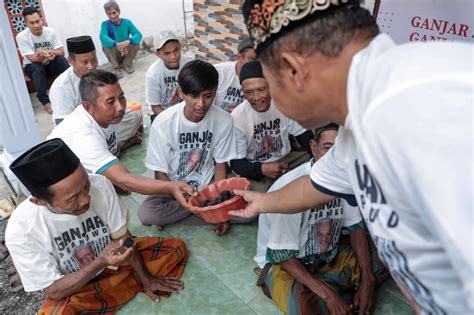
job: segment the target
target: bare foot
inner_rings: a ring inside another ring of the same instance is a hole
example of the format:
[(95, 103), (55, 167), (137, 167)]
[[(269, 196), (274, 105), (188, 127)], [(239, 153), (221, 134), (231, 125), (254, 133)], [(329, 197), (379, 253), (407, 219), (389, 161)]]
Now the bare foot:
[(118, 68), (114, 68), (113, 71), (114, 74), (117, 75), (117, 76), (119, 79), (123, 77), (123, 74), (119, 66)]
[(52, 108), (50, 103), (48, 103), (44, 105), (44, 109), (47, 113), (52, 114), (53, 112)]
[(165, 227), (165, 225), (158, 225), (156, 226), (159, 231), (163, 231)]
[(213, 230), (214, 234), (218, 236), (221, 236), (225, 234), (229, 231), (230, 227), (230, 224), (227, 222), (220, 222)]

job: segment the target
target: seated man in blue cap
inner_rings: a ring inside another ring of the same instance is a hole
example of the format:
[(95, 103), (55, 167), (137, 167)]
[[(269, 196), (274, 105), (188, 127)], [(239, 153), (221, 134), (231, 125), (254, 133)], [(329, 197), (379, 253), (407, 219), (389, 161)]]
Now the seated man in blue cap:
[[(51, 86), (49, 94), (53, 111), (53, 121), (56, 126), (60, 124), (66, 116), (73, 112), (75, 108), (82, 104), (82, 98), (79, 89), (80, 78), (85, 74), (96, 69), (98, 65), (95, 46), (90, 36), (78, 36), (66, 39), (68, 54), (68, 61), (72, 66), (58, 76)], [(117, 137), (118, 145), (121, 151), (129, 147), (142, 141), (142, 129), (143, 121), (141, 112), (132, 111), (126, 107), (123, 119), (117, 125)]]
[[(179, 280), (183, 272), (188, 256), (185, 244), (179, 239), (153, 237), (132, 238), (127, 228), (127, 210), (118, 198), (111, 183), (105, 177), (97, 175), (87, 175), (78, 158), (61, 139), (53, 139), (35, 146), (15, 160), (10, 167), (12, 171), (30, 192), (31, 196), (19, 205), (10, 218), (5, 234), (6, 244), (26, 292), (44, 290), (48, 298), (38, 313), (42, 314), (59, 313), (75, 313), (79, 310), (91, 312), (114, 312), (142, 291), (157, 303), (161, 295), (168, 295), (183, 289), (183, 283)], [(79, 251), (88, 248), (86, 255)]]

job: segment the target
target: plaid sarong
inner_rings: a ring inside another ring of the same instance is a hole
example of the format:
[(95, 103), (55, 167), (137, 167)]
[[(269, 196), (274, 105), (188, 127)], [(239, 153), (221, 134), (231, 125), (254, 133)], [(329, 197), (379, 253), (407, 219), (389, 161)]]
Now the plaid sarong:
[[(329, 311), (324, 301), (318, 296), (305, 286), (296, 281), (291, 275), (282, 269), (280, 265), (273, 265), (264, 277), (264, 284), (262, 287), (263, 292), (270, 298), (271, 298), (284, 314), (289, 315), (324, 314), (329, 314)], [(348, 304), (352, 304), (354, 295), (360, 280), (360, 268), (355, 254), (350, 243), (349, 237), (341, 237), (338, 254), (330, 264), (323, 264), (317, 263), (304, 265), (308, 272), (328, 286), (335, 290)], [(370, 246), (373, 273), (376, 275), (384, 269), (379, 264), (375, 247)]]
[[(137, 294), (143, 290), (138, 278), (129, 264), (125, 261), (117, 270), (105, 269), (102, 273), (85, 285), (82, 290), (60, 301), (47, 299), (38, 312), (38, 314), (59, 314), (63, 315), (92, 313), (107, 314), (114, 314)], [(151, 274), (162, 276), (174, 276), (181, 279), (188, 257), (188, 252), (184, 242), (178, 239), (171, 238), (149, 237), (134, 238), (135, 244), (135, 249), (140, 253), (147, 268)]]

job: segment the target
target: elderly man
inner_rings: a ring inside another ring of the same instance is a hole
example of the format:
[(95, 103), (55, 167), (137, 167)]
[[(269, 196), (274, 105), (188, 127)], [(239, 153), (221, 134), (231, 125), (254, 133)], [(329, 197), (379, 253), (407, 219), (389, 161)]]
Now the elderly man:
[[(246, 210), (232, 213), (250, 217), (260, 212), (294, 212), (318, 206), (340, 196), (359, 206), (383, 261), (416, 310), (424, 314), (466, 314), (474, 312), (474, 247), (465, 240), (472, 240), (473, 171), (472, 146), (472, 130), (474, 94), (473, 45), (451, 42), (395, 45), (388, 35), (380, 34), (374, 18), (355, 1), (307, 1), (296, 6), (289, 0), (274, 3), (264, 0), (247, 0), (243, 6), (246, 23), (257, 45), (257, 50), (276, 105), (282, 112), (308, 128), (334, 121), (341, 125), (336, 143), (332, 150), (313, 166), (310, 176), (303, 177), (277, 191), (265, 195), (254, 192), (240, 192), (249, 203)], [(350, 310), (345, 308), (340, 314), (348, 314)]]
[(131, 20), (120, 17), (120, 8), (117, 2), (113, 1), (107, 1), (104, 5), (104, 9), (106, 14), (109, 19), (101, 23), (100, 38), (103, 51), (113, 68), (114, 73), (120, 78), (123, 76), (121, 69), (122, 67), (128, 75), (135, 71), (132, 64), (139, 50), (141, 41), (143, 36)]
[(266, 192), (275, 179), (279, 178), (285, 172), (298, 166), (307, 161), (309, 157), (305, 152), (291, 151), (291, 145), (289, 139), (289, 135), (295, 136), (297, 141), (311, 154), (310, 142), (313, 136), (312, 132), (303, 128), (299, 124), (283, 115), (274, 105), (268, 88), (268, 84), (264, 77), (260, 61), (251, 61), (243, 65), (240, 76), (245, 101), (234, 110), (231, 114), (236, 128), (239, 159), (232, 160), (230, 164), (234, 173), (252, 179), (252, 189), (257, 191)]
[[(255, 260), (260, 268), (264, 270), (259, 284), (266, 295), (272, 299), (284, 313), (289, 315), (306, 314), (340, 314), (339, 310), (346, 308), (351, 304), (362, 314), (370, 310), (374, 300), (375, 274), (380, 283), (388, 274), (377, 260), (375, 250), (372, 264), (363, 222), (358, 207), (351, 207), (345, 200), (337, 199), (336, 200), (304, 212), (290, 215), (278, 214), (262, 214), (259, 218), (259, 227)], [(274, 191), (297, 179), (310, 173), (311, 166), (326, 153), (335, 142), (338, 126), (334, 123), (316, 130), (316, 137), (311, 140), (313, 159), (279, 178), (269, 190)], [(350, 239), (342, 234), (343, 228), (350, 232)]]
[(69, 66), (64, 56), (64, 48), (55, 30), (51, 28), (43, 26), (44, 22), (40, 12), (35, 7), (26, 7), (22, 13), (27, 28), (16, 35), (16, 39), (19, 50), (23, 58), (23, 66), (26, 72), (33, 82), (36, 88), (38, 100), (43, 104), (45, 111), (52, 115), (51, 103), (47, 93), (47, 85), (46, 78), (50, 77), (54, 78), (66, 70)]
[[(202, 188), (212, 182), (227, 178), (227, 162), (237, 156), (234, 127), (231, 116), (226, 112), (212, 106), (218, 81), (218, 73), (210, 63), (199, 60), (194, 60), (185, 65), (178, 75), (179, 92), (184, 101), (162, 112), (155, 120), (151, 128), (145, 163), (147, 167), (155, 172), (155, 178), (167, 182), (186, 182), (198, 189)], [(139, 208), (138, 215), (143, 224), (161, 226), (180, 222), (184, 224), (198, 225), (207, 224), (203, 220), (193, 214), (176, 202), (175, 198), (166, 194), (161, 194), (154, 196), (149, 196)], [(222, 235), (227, 232), (230, 225), (226, 222), (218, 225), (214, 230), (216, 235)]]
[(64, 120), (60, 125), (53, 130), (47, 139), (58, 138), (63, 139), (80, 159), (87, 172), (91, 174), (102, 174), (121, 190), (147, 194), (167, 193), (173, 195), (182, 205), (187, 206), (184, 193), (193, 194), (193, 189), (185, 183), (179, 182), (171, 182), (156, 180), (130, 173), (117, 158), (118, 149), (115, 125), (121, 122), (124, 115), (126, 104), (126, 99), (115, 74), (102, 70), (94, 70), (82, 76), (79, 88), (83, 104), (79, 106), (70, 114)]
[(52, 139), (34, 147), (22, 155), (11, 164), (10, 168), (32, 195), (19, 205), (9, 220), (6, 230), (6, 243), (26, 292), (44, 290), (48, 298), (39, 311), (40, 314), (70, 314), (78, 312), (103, 313), (115, 312), (138, 293), (143, 292), (156, 302), (160, 301), (160, 295), (173, 293), (183, 289), (183, 284), (179, 279), (183, 273), (188, 254), (185, 244), (181, 240), (169, 238), (147, 237), (131, 239), (127, 226), (127, 211), (117, 196), (110, 182), (103, 176), (87, 175), (77, 156), (59, 139)]
[[(82, 75), (96, 69), (98, 65), (95, 46), (90, 36), (79, 36), (66, 39), (66, 42), (69, 56), (68, 60), (71, 65), (71, 67), (62, 73), (53, 83), (50, 90), (50, 97), (53, 110), (53, 120), (56, 126), (62, 122), (67, 115), (73, 112), (76, 107), (83, 103), (79, 90), (80, 79)], [(142, 139), (142, 117), (141, 112), (132, 111), (127, 108), (124, 117), (120, 123), (116, 125), (117, 131), (118, 146), (121, 150), (125, 149), (136, 143), (140, 143)]]
[(238, 52), (236, 57), (236, 61), (223, 62), (215, 65), (215, 67), (219, 75), (219, 81), (214, 105), (228, 112), (232, 112), (243, 100), (243, 95), (239, 79), (240, 72), (244, 64), (248, 62), (256, 59), (256, 55), (252, 40), (247, 37), (240, 41), (238, 48)]
[(145, 87), (146, 101), (153, 111), (152, 120), (160, 113), (167, 108), (180, 102), (181, 100), (178, 91), (178, 76), (179, 72), (185, 64), (193, 59), (181, 55), (181, 46), (177, 36), (171, 31), (163, 31), (155, 36), (153, 42), (156, 56), (160, 59), (152, 64), (147, 70), (145, 78)]

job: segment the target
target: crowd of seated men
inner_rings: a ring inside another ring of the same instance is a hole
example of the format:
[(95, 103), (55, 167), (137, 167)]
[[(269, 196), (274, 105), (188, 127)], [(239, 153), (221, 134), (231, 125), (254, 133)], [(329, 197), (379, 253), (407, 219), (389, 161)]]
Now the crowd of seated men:
[[(331, 124), (313, 133), (284, 115), (274, 105), (265, 76), (250, 38), (245, 38), (239, 43), (235, 61), (213, 64), (183, 56), (178, 38), (172, 31), (161, 31), (153, 40), (154, 52), (158, 58), (147, 70), (145, 80), (146, 102), (154, 114), (144, 164), (154, 172), (154, 178), (133, 174), (120, 162), (119, 155), (129, 147), (142, 142), (142, 114), (127, 110), (126, 97), (119, 81), (124, 72), (131, 74), (142, 35), (130, 20), (121, 18), (118, 3), (108, 1), (104, 6), (108, 19), (101, 24), (100, 37), (103, 50), (112, 67), (112, 72), (97, 69), (98, 62), (92, 36), (82, 35), (66, 39), (68, 55), (66, 63), (63, 46), (54, 30), (43, 26), (40, 11), (28, 7), (23, 12), (28, 28), (16, 37), (26, 68), (38, 89), (38, 98), (52, 114), (55, 127), (46, 141), (27, 151), (11, 165), (11, 169), (32, 195), (18, 207), (10, 219), (6, 234), (6, 242), (18, 274), (26, 291), (44, 290), (48, 298), (39, 312), (48, 313), (58, 309), (64, 313), (80, 310), (114, 312), (140, 292), (144, 292), (154, 301), (182, 289), (181, 277), (188, 255), (184, 241), (174, 238), (132, 237), (127, 228), (127, 210), (122, 204), (116, 193), (131, 192), (148, 195), (137, 212), (142, 224), (161, 228), (174, 223), (196, 225), (209, 224), (187, 210), (187, 198), (210, 183), (230, 177), (241, 176), (252, 180), (252, 189), (260, 191), (274, 190), (309, 172), (311, 165), (331, 147), (337, 132), (337, 125)], [(256, 262), (260, 268), (258, 286), (287, 314), (330, 313), (340, 303), (367, 304), (375, 286), (386, 277), (385, 267), (376, 259), (375, 249), (369, 245), (360, 212), (339, 199), (319, 208), (290, 216), (260, 215)], [(227, 233), (232, 223), (248, 223), (250, 219), (235, 219), (214, 226), (213, 231), (218, 236)], [(44, 81), (50, 70), (58, 74), (47, 96)], [(290, 140), (291, 136), (299, 145), (298, 150)]]

